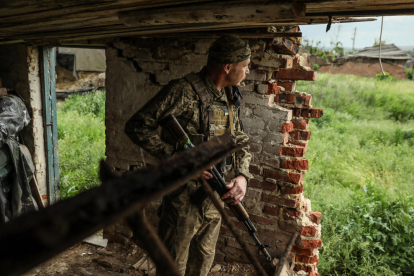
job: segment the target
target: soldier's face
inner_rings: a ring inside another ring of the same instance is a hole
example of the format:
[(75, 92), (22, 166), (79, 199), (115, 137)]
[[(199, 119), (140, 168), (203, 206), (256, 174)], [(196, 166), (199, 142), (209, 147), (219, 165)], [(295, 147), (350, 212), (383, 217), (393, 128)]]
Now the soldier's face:
[(246, 60), (236, 64), (232, 64), (231, 70), (229, 71), (228, 75), (228, 79), (229, 85), (235, 86), (239, 86), (240, 84), (246, 77), (250, 72), (249, 70), (250, 59)]

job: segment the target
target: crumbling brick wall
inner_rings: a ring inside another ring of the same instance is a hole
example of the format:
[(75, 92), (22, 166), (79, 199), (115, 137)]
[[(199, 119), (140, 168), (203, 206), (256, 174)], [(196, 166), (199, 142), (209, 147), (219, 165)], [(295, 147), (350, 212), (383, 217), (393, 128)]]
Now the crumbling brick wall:
[[(312, 132), (308, 129), (309, 118), (317, 118), (322, 116), (322, 110), (311, 108), (311, 95), (295, 90), (295, 80), (315, 80), (317, 73), (307, 68), (306, 59), (296, 56), (302, 38), (271, 38), (266, 39), (248, 39), (252, 52), (252, 69), (241, 89), (243, 96), (242, 114), (241, 118), (246, 132), (250, 138), (253, 157), (249, 171), (256, 177), (251, 180), (244, 202), (246, 208), (258, 230), (258, 236), (262, 241), (271, 243), (270, 251), (277, 255), (283, 252), (293, 232), (300, 232), (300, 236), (297, 240), (291, 255), (296, 270), (302, 275), (317, 275), (318, 252), (317, 248), (322, 246), (320, 231), (320, 213), (311, 211), (310, 200), (305, 198), (302, 193), (305, 172), (308, 168), (308, 161), (304, 156)], [(130, 142), (123, 132), (124, 123), (147, 101), (172, 79), (180, 78), (191, 72), (200, 70), (206, 63), (208, 48), (214, 39), (171, 39), (149, 38), (119, 41), (107, 48), (107, 102), (106, 106), (107, 160), (116, 172), (121, 173), (134, 170), (143, 164), (138, 147)], [(217, 246), (216, 261), (247, 262), (246, 257), (226, 226), (223, 225)], [(125, 239), (131, 234), (122, 225), (115, 225), (107, 232), (107, 237), (119, 239), (119, 231)], [(158, 219), (154, 213), (160, 202), (154, 202), (146, 211), (150, 220), (156, 225)], [(240, 230), (254, 249), (253, 243), (240, 224)], [(157, 161), (145, 154), (148, 164)]]

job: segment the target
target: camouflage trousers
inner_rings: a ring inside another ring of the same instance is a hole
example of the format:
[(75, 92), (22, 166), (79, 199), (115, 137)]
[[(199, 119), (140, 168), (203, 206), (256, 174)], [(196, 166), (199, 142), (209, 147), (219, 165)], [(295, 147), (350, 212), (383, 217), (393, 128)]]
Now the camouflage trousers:
[(203, 276), (207, 275), (213, 262), (215, 253), (215, 248), (218, 237), (221, 224), (221, 215), (208, 197), (201, 205), (190, 204), (190, 199), (196, 190), (201, 185), (194, 181), (189, 181), (187, 185), (180, 189), (163, 198), (163, 203), (160, 209), (160, 222), (158, 232), (159, 237), (161, 238), (175, 261), (182, 275), (191, 276)]

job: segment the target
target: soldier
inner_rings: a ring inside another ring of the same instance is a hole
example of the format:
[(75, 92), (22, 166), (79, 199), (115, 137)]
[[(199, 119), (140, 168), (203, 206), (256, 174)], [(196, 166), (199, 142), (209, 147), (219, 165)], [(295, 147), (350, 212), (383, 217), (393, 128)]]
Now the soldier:
[[(207, 66), (198, 73), (192, 73), (181, 79), (172, 81), (167, 85), (126, 123), (125, 132), (133, 142), (160, 159), (170, 157), (175, 150), (174, 143), (167, 134), (162, 131), (160, 137), (157, 133), (158, 121), (170, 114), (174, 115), (195, 145), (205, 140), (228, 133), (234, 135), (237, 144), (243, 144), (248, 141), (248, 137), (243, 131), (239, 115), (240, 102), (238, 88), (241, 82), (249, 72), (249, 67), (251, 51), (247, 43), (233, 36), (223, 36), (214, 42), (209, 51)], [(165, 197), (159, 210), (160, 221), (158, 233), (176, 262), (182, 275), (207, 275), (214, 259), (215, 249), (221, 224), (221, 216), (208, 197), (202, 202), (192, 203), (191, 199), (194, 194), (201, 184), (194, 180)], [(235, 176), (228, 185), (229, 191), (221, 197), (226, 203), (235, 204), (239, 203), (245, 195), (247, 183), (251, 176), (248, 169), (251, 158), (248, 145), (231, 157), (226, 159), (217, 166), (221, 174), (225, 175), (234, 167)], [(202, 173), (204, 179), (213, 178), (211, 174), (206, 171)]]

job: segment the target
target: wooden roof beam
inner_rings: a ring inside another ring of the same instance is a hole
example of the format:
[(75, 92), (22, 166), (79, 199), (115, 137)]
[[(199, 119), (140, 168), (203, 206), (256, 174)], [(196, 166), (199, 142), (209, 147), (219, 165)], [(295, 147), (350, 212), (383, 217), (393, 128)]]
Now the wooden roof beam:
[(381, 10), (375, 10), (353, 11), (336, 11), (338, 12), (333, 11), (333, 12), (329, 11), (316, 13), (306, 13), (306, 17), (308, 18), (317, 17), (329, 16), (333, 16), (340, 17), (338, 16), (351, 17), (357, 17), (362, 16), (360, 17), (371, 16), (388, 16), (409, 15), (414, 15), (414, 8), (410, 9), (403, 9)]
[(296, 4), (294, 9), (292, 7), (292, 1), (279, 1), (281, 2), (269, 1), (257, 2), (248, 1), (226, 2), (188, 5), (177, 7), (146, 10), (139, 10), (119, 13), (118, 17), (123, 24), (129, 27), (160, 26), (164, 25), (179, 24), (219, 23), (220, 24), (235, 23), (239, 22), (249, 25), (249, 23), (279, 22), (284, 19), (295, 19), (294, 10), (297, 15), (303, 15), (305, 7), (303, 4)]

